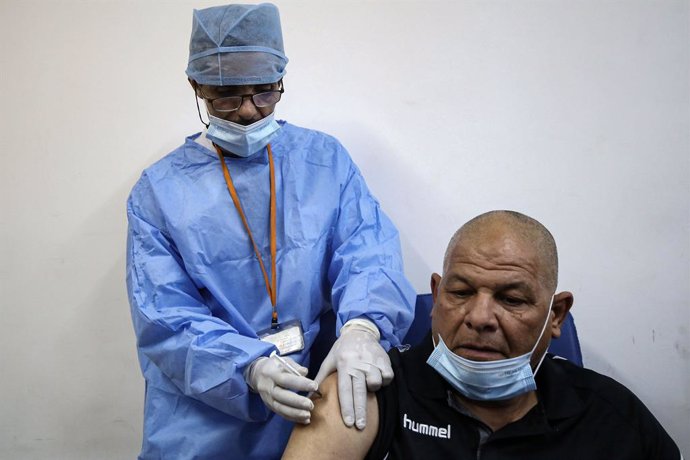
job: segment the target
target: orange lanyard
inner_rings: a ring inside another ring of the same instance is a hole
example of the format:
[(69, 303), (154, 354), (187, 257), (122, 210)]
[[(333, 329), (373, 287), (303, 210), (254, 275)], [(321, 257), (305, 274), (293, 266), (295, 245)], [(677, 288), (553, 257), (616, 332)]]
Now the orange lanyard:
[(271, 327), (275, 329), (278, 325), (277, 302), (276, 254), (276, 204), (275, 175), (273, 158), (270, 144), (267, 145), (269, 163), (270, 183), (270, 244), (271, 266), (271, 281), (269, 282), (268, 276), (260, 253), (251, 231), (237, 193), (227, 167), (225, 160), (220, 149), (214, 144), (221, 163), (226, 184), (234, 204), (240, 216), (254, 249), (258, 261), (260, 265), (266, 286), (272, 305), (272, 312)]

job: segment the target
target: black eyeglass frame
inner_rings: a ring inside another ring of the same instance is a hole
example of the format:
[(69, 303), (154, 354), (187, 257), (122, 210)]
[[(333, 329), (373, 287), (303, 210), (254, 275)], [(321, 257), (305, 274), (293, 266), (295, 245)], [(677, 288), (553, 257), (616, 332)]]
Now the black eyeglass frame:
[[(258, 93), (253, 93), (238, 95), (220, 97), (212, 99), (206, 97), (202, 94), (199, 95), (207, 102), (210, 103), (215, 111), (223, 113), (230, 113), (239, 109), (244, 101), (247, 97), (251, 98), (253, 104), (258, 108), (264, 108), (275, 104), (281, 100), (281, 97), (284, 92), (284, 85), (282, 80), (279, 81), (280, 86), (277, 90), (262, 91)], [(217, 105), (219, 101), (225, 101), (233, 100), (237, 102), (237, 107), (230, 109), (219, 108)], [(277, 99), (268, 103), (257, 102), (255, 97), (268, 95), (269, 94), (277, 94)]]

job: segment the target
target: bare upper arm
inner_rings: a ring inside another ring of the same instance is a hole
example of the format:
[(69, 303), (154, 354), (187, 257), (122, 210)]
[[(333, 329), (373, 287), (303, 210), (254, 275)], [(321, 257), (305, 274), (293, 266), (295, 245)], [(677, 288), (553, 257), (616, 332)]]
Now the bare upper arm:
[(367, 393), (367, 424), (363, 431), (354, 427), (349, 428), (342, 422), (337, 392), (337, 373), (333, 373), (322, 382), (320, 390), (324, 397), (313, 399), (315, 407), (312, 412), (310, 425), (296, 425), (292, 433), (283, 456), (283, 460), (312, 458), (327, 459), (363, 459), (371, 447), (378, 431), (379, 417), (375, 393)]

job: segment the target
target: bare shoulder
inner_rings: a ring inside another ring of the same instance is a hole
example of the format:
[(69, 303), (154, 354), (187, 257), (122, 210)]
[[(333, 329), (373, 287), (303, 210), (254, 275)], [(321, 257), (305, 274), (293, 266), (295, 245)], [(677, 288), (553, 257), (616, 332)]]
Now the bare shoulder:
[(367, 424), (363, 431), (355, 428), (348, 428), (342, 421), (337, 391), (337, 372), (328, 376), (319, 387), (323, 397), (313, 397), (314, 407), (309, 425), (295, 425), (283, 457), (284, 460), (309, 458), (330, 459), (363, 459), (366, 455), (374, 441), (378, 428), (378, 410), (375, 393), (369, 393), (367, 399)]

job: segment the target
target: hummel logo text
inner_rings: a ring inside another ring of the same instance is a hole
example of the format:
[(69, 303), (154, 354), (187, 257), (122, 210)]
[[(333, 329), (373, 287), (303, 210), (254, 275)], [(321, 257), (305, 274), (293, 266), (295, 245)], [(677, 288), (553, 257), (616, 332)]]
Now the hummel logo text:
[(450, 439), (451, 435), (451, 425), (449, 424), (445, 428), (440, 428), (436, 426), (425, 424), (413, 421), (408, 418), (406, 412), (403, 417), (403, 422), (404, 428), (408, 429), (416, 433), (422, 434), (439, 438)]

